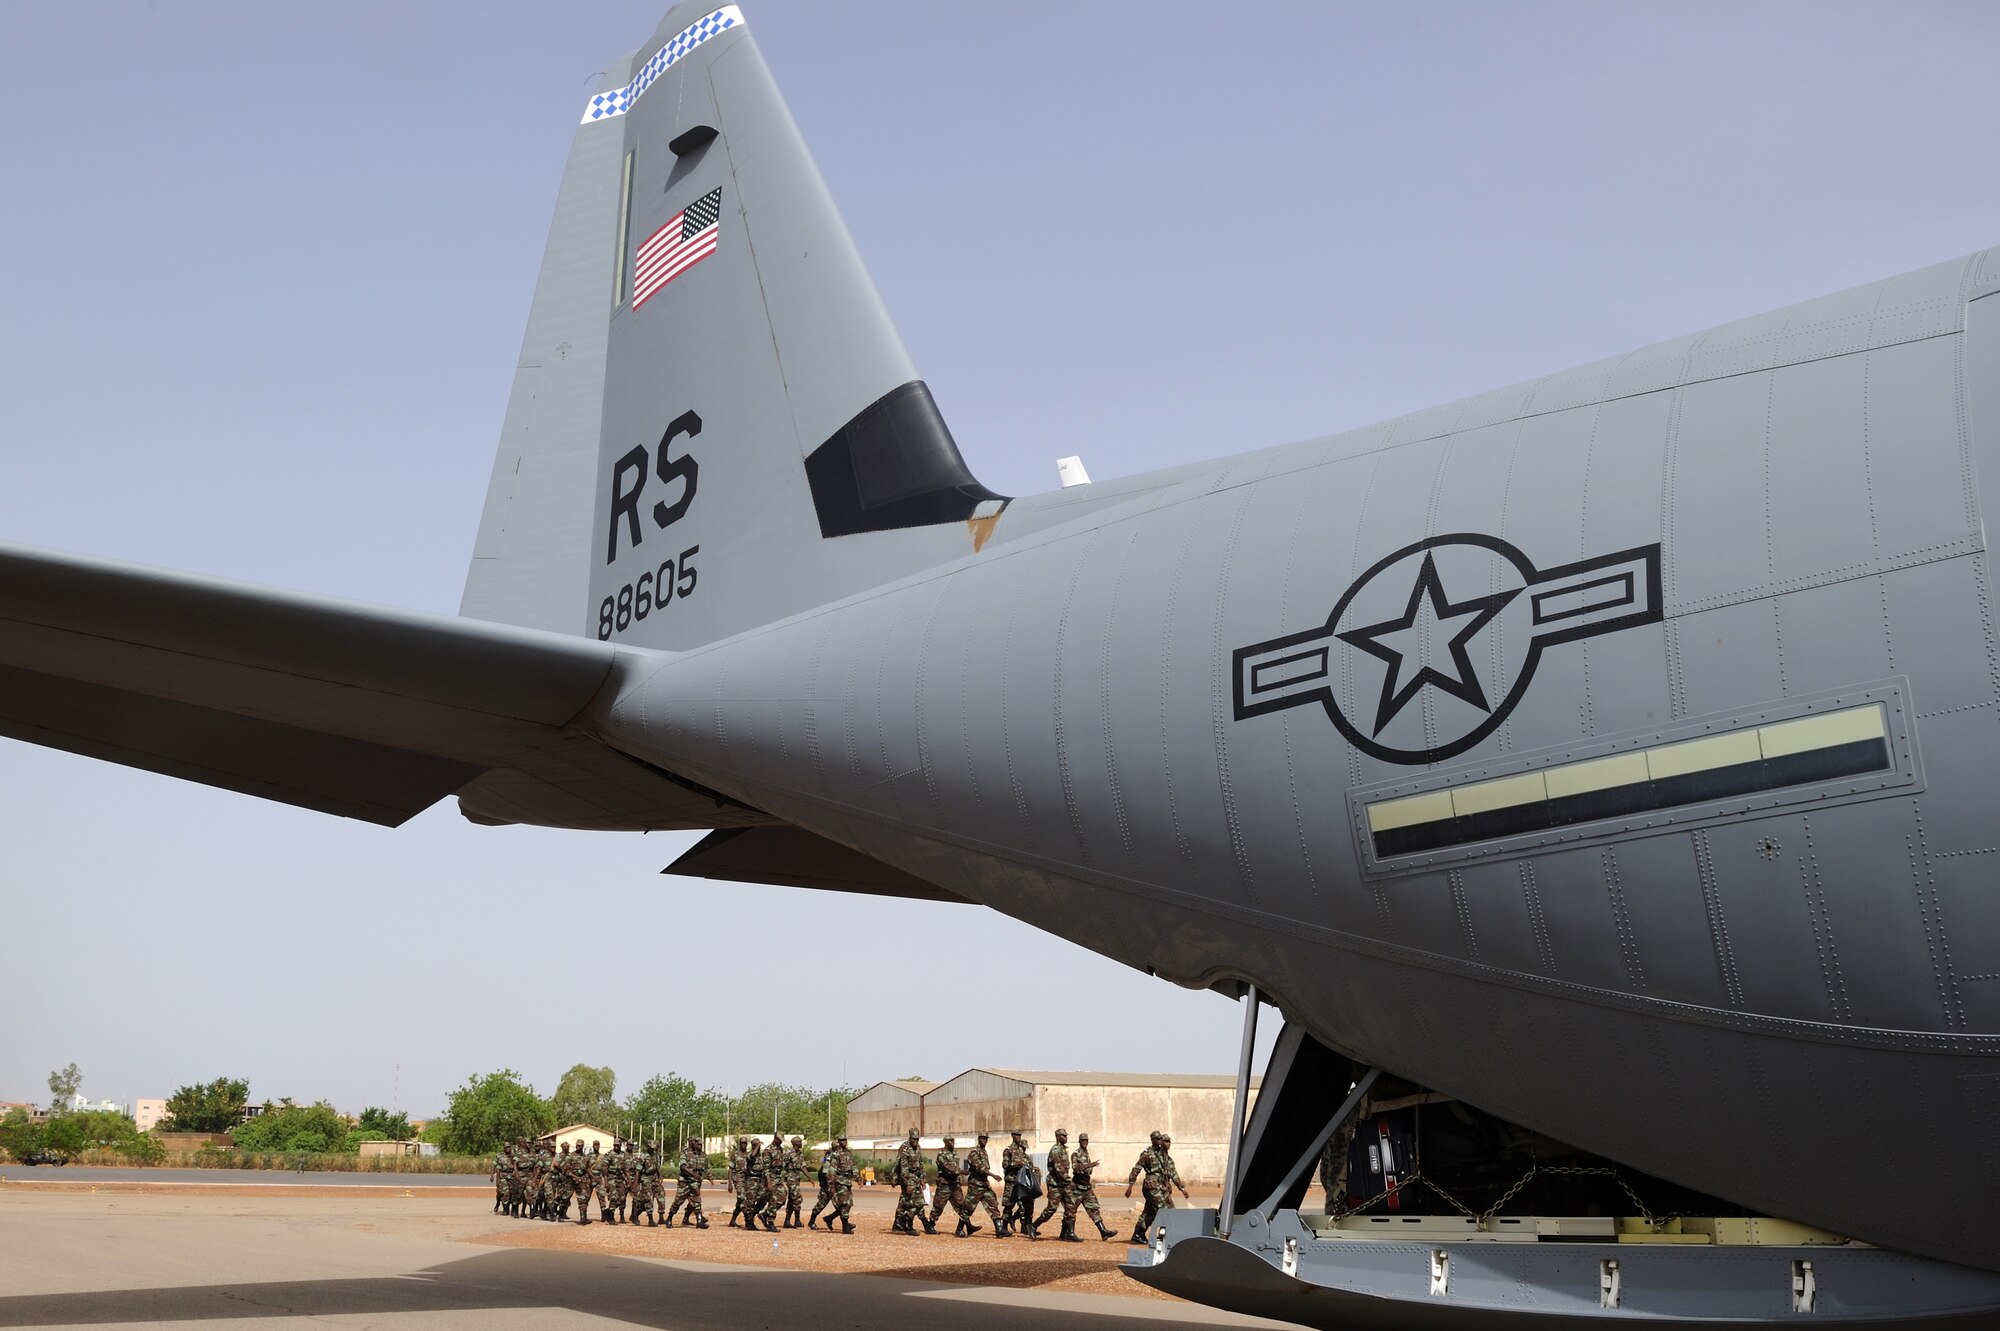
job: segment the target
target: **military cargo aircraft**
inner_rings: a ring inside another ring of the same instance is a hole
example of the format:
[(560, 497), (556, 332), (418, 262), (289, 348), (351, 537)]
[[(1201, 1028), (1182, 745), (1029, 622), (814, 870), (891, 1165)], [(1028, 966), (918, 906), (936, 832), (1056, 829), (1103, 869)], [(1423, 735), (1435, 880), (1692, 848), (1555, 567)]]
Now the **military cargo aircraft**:
[[(1624, 1324), (1993, 1325), (2000, 1316), (2000, 927), (1989, 734), (2000, 692), (1983, 514), (2000, 499), (2000, 256), (1986, 252), (1348, 433), (1164, 471), (1006, 497), (974, 478), (871, 281), (736, 6), (680, 5), (580, 106), (459, 617), (425, 615), (14, 547), (0, 548), (0, 734), (305, 807), (393, 826), (450, 795), (473, 822), (608, 830), (709, 829), (676, 873), (983, 904), (1176, 983), (1277, 1005), (1286, 1020), (1251, 1112), (1247, 1028), (1238, 1141), (1221, 1207), (1164, 1211), (1136, 1239), (1130, 1273), (1188, 1298), (1323, 1326), (1514, 1327), (1596, 1319)], [(1324, 1214), (1304, 1204), (1316, 1167), (1340, 1202)]]

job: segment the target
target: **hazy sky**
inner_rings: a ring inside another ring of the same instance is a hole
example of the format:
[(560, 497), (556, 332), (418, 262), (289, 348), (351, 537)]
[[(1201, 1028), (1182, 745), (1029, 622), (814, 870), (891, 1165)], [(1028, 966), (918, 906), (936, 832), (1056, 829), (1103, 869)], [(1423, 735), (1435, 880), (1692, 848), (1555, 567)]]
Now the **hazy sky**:
[[(1359, 425), (2000, 243), (2000, 103), (1990, 95), (2000, 9), (1989, 4), (980, 4), (742, 0), (749, 22), (971, 466), (1004, 494), (1052, 488), (1055, 457), (1078, 452), (1098, 479)], [(0, 538), (437, 611), (455, 612), (560, 171), (581, 107), (606, 64), (650, 35), (662, 3), (0, 5)], [(75, 1059), (89, 1094), (123, 1101), (224, 1074), (249, 1077), (254, 1094), (433, 1112), (466, 1076), (512, 1065), (546, 1092), (572, 1062), (613, 1065), (624, 1091), (669, 1068), (725, 1090), (772, 1077), (822, 1084), (989, 1066), (1224, 1071), (1232, 1062), (1240, 1014), (982, 910), (659, 877), (694, 834), (606, 835), (471, 827), (450, 800), (392, 832), (20, 745), (0, 743), (0, 1099), (45, 1100), (47, 1071)], [(783, 968), (741, 945), (777, 926), (796, 942)], [(706, 927), (696, 940), (676, 930), (694, 900)]]

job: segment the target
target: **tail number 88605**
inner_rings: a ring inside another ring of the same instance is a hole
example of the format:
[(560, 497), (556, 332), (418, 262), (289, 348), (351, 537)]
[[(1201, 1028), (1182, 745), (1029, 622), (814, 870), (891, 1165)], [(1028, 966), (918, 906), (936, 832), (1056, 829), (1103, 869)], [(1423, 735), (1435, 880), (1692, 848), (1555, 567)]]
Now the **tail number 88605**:
[(697, 545), (682, 551), (678, 557), (662, 561), (657, 568), (641, 574), (635, 581), (624, 585), (614, 594), (604, 597), (598, 611), (597, 637), (608, 640), (615, 632), (622, 632), (656, 612), (663, 612), (676, 595), (684, 600), (695, 591), (698, 578), (693, 562), (700, 549)]

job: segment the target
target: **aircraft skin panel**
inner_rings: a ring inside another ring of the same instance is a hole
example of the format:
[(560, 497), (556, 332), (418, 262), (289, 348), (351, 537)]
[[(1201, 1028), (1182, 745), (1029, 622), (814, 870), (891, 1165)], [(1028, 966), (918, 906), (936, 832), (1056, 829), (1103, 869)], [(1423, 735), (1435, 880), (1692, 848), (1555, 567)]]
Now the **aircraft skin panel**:
[[(1959, 976), (2000, 972), (2000, 907), (1956, 868), (1990, 847), (1982, 728), (1997, 699), (1983, 613), (1988, 573), (1959, 421), (1963, 261), (1682, 341), (1637, 394), (1629, 359), (1517, 393), (1520, 415), (1437, 435), (1421, 420), (1376, 430), (1373, 449), (1317, 441), (1256, 455), (932, 571), (678, 657), (604, 719), (610, 734), (757, 807), (1009, 913), (1186, 984), (1252, 980), (1329, 1044), (1625, 1163), (1753, 1206), (1908, 1251), (1994, 1268), (2000, 1233), (1984, 1171), (1959, 1170), (1935, 1207), (1886, 1207), (1901, 1170), (1853, 1151), (1887, 1112), (1871, 1085), (1923, 1116), (1940, 1159), (1978, 1158), (1982, 1139), (1959, 1079), (2000, 1071), (2000, 1025)], [(1371, 855), (1350, 792), (1478, 787), (1619, 752), (1646, 754), (1649, 810), (1483, 842), (1450, 860)], [(1822, 780), (1763, 756), (1764, 728), (1850, 709), (1861, 696), (1882, 701), (1894, 764)], [(1654, 1125), (1791, 1096), (1818, 1087), (1809, 1121), (1760, 1109), (1723, 1146), (1690, 1144)], [(1827, 400), (1866, 408), (1867, 438), (1820, 436), (1863, 475), (1819, 478), (1807, 442), (1828, 426)], [(1811, 563), (1776, 561), (1777, 533), (1815, 525)], [(842, 738), (800, 771), (806, 727)]]

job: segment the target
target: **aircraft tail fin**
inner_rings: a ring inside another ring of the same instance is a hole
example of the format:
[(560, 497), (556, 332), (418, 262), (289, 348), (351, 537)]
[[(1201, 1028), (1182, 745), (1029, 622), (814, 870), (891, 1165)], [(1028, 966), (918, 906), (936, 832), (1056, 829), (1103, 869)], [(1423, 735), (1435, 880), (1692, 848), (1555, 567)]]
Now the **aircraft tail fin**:
[(565, 171), (462, 605), (464, 615), (648, 646), (686, 649), (978, 549), (1006, 501), (974, 480), (881, 300), (736, 6), (680, 5), (586, 104)]

